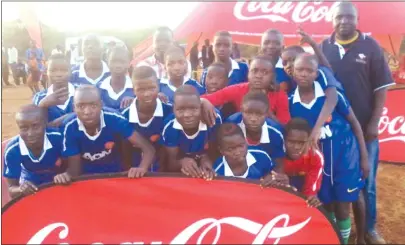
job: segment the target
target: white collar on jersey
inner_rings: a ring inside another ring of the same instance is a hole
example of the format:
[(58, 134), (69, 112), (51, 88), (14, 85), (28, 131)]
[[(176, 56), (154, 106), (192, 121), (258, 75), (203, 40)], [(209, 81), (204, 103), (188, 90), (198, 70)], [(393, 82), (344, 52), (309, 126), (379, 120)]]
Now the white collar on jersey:
[(138, 113), (136, 106), (136, 103), (137, 99), (136, 97), (130, 106), (129, 111), (129, 122), (138, 124), (143, 127), (148, 127), (152, 121), (154, 117), (163, 117), (163, 115), (164, 115), (162, 102), (157, 97), (156, 102), (157, 102), (156, 107), (154, 113), (152, 117), (149, 121), (144, 124), (140, 123)]
[(275, 66), (275, 68), (282, 68), (283, 69), (284, 68), (283, 63), (281, 58), (280, 56)]
[(28, 148), (27, 147), (23, 139), (19, 136), (19, 146), (21, 155), (24, 155), (29, 156), (30, 160), (34, 162), (40, 162), (43, 158), (48, 150), (52, 148), (52, 145), (47, 136), (46, 132), (45, 131), (44, 136), (43, 149), (41, 155), (38, 159), (33, 159)]
[(93, 80), (93, 79), (88, 77), (85, 71), (84, 66), (86, 61), (85, 61), (81, 63), (79, 67), (79, 77), (85, 78), (88, 81), (94, 85), (98, 83), (107, 72), (109, 72), (109, 69), (107, 65), (104, 61), (100, 61), (102, 62), (102, 69), (103, 69), (101, 74), (100, 77), (97, 78)]
[[(165, 84), (173, 91), (176, 91), (177, 89), (176, 87), (172, 85), (168, 78), (161, 78), (160, 81), (160, 83)], [(182, 85), (184, 85), (189, 79), (186, 78), (186, 76), (183, 77), (183, 81)]]
[(96, 135), (92, 136), (88, 134), (83, 123), (81, 122), (79, 118), (77, 118), (78, 128), (78, 130), (82, 131), (89, 139), (94, 141), (95, 140), (98, 138), (101, 133), (103, 128), (106, 126), (104, 118), (104, 114), (103, 110), (101, 110), (100, 117), (100, 127), (99, 131)]
[(224, 158), (223, 156), (224, 172), (224, 176), (229, 177), (237, 177), (246, 178), (248, 174), (250, 166), (257, 162), (256, 161), (255, 157), (249, 152), (247, 152), (246, 159), (248, 168), (247, 169), (245, 173), (241, 176), (235, 176), (226, 160), (225, 156)]
[(293, 104), (298, 103), (299, 103), (303, 106), (308, 109), (311, 109), (312, 107), (315, 103), (318, 98), (325, 96), (325, 94), (319, 82), (315, 81), (314, 84), (314, 88), (315, 96), (313, 100), (309, 103), (308, 104), (301, 102), (301, 100), (299, 92), (299, 87), (297, 87), (293, 95)]
[(112, 76), (108, 77), (104, 80), (101, 83), (99, 87), (107, 91), (110, 98), (116, 100), (118, 100), (121, 95), (127, 90), (125, 89), (133, 88), (132, 81), (130, 77), (128, 76), (125, 77), (125, 82), (124, 87), (120, 92), (116, 93), (112, 87), (111, 84), (111, 77)]
[[(264, 144), (269, 143), (270, 143), (270, 139), (269, 135), (267, 122), (265, 121), (263, 125), (262, 126), (262, 132), (260, 140), (260, 143)], [(242, 118), (242, 121), (238, 124), (242, 130), (244, 134), (244, 135), (246, 139), (246, 127)]]
[[(69, 96), (65, 103), (61, 105), (57, 105), (57, 107), (63, 110), (65, 110), (67, 107), (69, 103), (71, 98), (73, 97), (75, 92), (75, 88), (73, 84), (69, 83), (68, 84), (68, 90)], [(53, 85), (51, 85), (47, 90), (46, 96), (53, 94)]]
[(232, 59), (230, 59), (231, 63), (231, 69), (228, 74), (228, 78), (231, 76), (234, 70), (239, 70), (240, 68), (239, 63)]
[(198, 130), (197, 131), (194, 135), (190, 136), (185, 133), (183, 129), (183, 126), (179, 123), (177, 119), (174, 119), (173, 126), (173, 128), (178, 130), (182, 130), (188, 139), (195, 139), (200, 132), (203, 131), (207, 131), (208, 128), (207, 125), (200, 121)]

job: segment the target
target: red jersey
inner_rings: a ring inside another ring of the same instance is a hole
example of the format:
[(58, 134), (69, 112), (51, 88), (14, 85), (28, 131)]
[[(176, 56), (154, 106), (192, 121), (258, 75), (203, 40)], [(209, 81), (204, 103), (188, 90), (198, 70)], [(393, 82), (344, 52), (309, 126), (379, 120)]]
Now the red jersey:
[(317, 194), (320, 188), (322, 179), (322, 174), (324, 162), (324, 158), (322, 153), (318, 150), (314, 151), (310, 150), (308, 155), (303, 155), (300, 159), (294, 160), (285, 159), (284, 164), (284, 170), (287, 175), (293, 177), (300, 176), (304, 178), (304, 179), (301, 191), (304, 195), (308, 196), (312, 196)]
[[(223, 105), (227, 103), (232, 103), (237, 110), (241, 112), (241, 107), (243, 98), (249, 91), (249, 83), (242, 83), (240, 84), (233, 85), (224, 88), (211, 94), (206, 94), (201, 97), (206, 99), (212, 103), (215, 107)], [(272, 91), (267, 93), (268, 101), (269, 99), (270, 109), (276, 116), (280, 123), (285, 124), (290, 120), (290, 115), (289, 110), (288, 99), (287, 94), (283, 91)]]

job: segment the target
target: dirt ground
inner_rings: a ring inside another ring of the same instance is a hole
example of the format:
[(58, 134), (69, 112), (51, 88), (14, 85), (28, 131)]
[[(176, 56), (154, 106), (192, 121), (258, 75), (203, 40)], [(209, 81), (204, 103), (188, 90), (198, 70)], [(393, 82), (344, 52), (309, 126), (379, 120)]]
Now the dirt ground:
[[(404, 233), (405, 225), (405, 165), (401, 166), (381, 163), (379, 168), (378, 177), (378, 228), (381, 233), (388, 243), (405, 244), (405, 237)], [(14, 121), (14, 113), (20, 106), (31, 101), (31, 93), (28, 87), (22, 86), (17, 87), (2, 87), (2, 141), (11, 137), (17, 134), (17, 128)]]

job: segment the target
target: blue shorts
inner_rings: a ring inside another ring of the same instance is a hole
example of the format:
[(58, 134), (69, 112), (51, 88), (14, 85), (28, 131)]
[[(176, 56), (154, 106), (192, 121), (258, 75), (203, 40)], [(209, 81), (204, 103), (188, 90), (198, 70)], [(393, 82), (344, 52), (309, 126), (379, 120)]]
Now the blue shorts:
[(332, 138), (321, 141), (321, 149), (324, 155), (324, 161), (323, 178), (320, 190), (318, 194), (319, 199), (325, 204), (328, 204), (334, 202), (352, 202), (357, 201), (360, 191), (364, 186), (364, 180), (361, 179), (360, 162), (360, 152), (357, 140), (352, 132), (346, 132), (348, 133), (337, 134)]

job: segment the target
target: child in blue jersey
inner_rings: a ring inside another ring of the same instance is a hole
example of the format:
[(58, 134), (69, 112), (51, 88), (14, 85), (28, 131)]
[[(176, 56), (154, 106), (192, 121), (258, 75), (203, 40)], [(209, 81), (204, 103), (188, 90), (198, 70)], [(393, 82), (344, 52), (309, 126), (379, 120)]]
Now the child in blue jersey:
[[(209, 155), (213, 149), (212, 144), (215, 139), (215, 132), (216, 126), (209, 127), (201, 121), (202, 117), (200, 97), (199, 94), (193, 86), (189, 85), (183, 85), (176, 90), (174, 97), (173, 114), (165, 119), (165, 123), (160, 140), (160, 142), (164, 147), (167, 155), (168, 163), (168, 170), (175, 172), (182, 171), (187, 173), (197, 168), (199, 173), (199, 166), (212, 166), (212, 161), (214, 157)], [(216, 125), (220, 125), (222, 121), (219, 115), (217, 115)]]
[(35, 193), (38, 189), (38, 186), (44, 183), (52, 182), (55, 176), (62, 171), (62, 162), (61, 158), (62, 144), (62, 136), (59, 132), (46, 128), (46, 113), (44, 109), (34, 105), (28, 105), (20, 108), (16, 115), (16, 120), (19, 130), (19, 135), (15, 137), (10, 141), (5, 149), (4, 158), (4, 171), (3, 175), (7, 180), (11, 197), (15, 197), (20, 194), (27, 195)]
[[(247, 74), (248, 76), (248, 68), (247, 64), (242, 62), (238, 62), (232, 59), (231, 60), (232, 46), (232, 37), (230, 33), (226, 31), (220, 31), (215, 34), (213, 44), (213, 50), (215, 58), (215, 62), (222, 63), (226, 67), (228, 80), (228, 86), (243, 83), (248, 81)], [(206, 81), (207, 69), (205, 69), (201, 77), (201, 84), (206, 88)]]
[(229, 117), (227, 121), (234, 123), (240, 126), (245, 136), (250, 149), (258, 149), (267, 152), (276, 164), (275, 169), (278, 172), (283, 173), (283, 160), (285, 156), (285, 152), (283, 132), (282, 126), (273, 120), (267, 117), (267, 113), (269, 109), (269, 104), (267, 96), (263, 93), (257, 92), (251, 92), (244, 96), (241, 108), (241, 112), (235, 114)]
[(83, 38), (82, 47), (83, 54), (84, 58), (84, 62), (77, 66), (73, 68), (71, 80), (72, 84), (76, 86), (76, 87), (82, 84), (99, 85), (101, 81), (105, 79), (110, 76), (109, 69), (107, 65), (102, 59), (103, 50), (100, 38), (96, 35), (90, 34)]
[(269, 155), (265, 151), (254, 149), (248, 149), (248, 147), (243, 133), (240, 127), (232, 123), (224, 123), (219, 127), (217, 136), (219, 149), (222, 156), (215, 161), (213, 165), (213, 169), (217, 175), (229, 177), (236, 177), (250, 179), (260, 179), (272, 171), (274, 165)]
[(121, 46), (117, 46), (110, 50), (108, 54), (107, 60), (111, 76), (107, 78), (99, 84), (103, 106), (117, 110), (121, 109), (121, 101), (126, 97), (134, 97), (134, 92), (132, 87), (132, 83), (131, 79), (128, 75), (128, 70), (130, 63), (129, 55), (128, 51), (125, 47)]
[(186, 56), (183, 49), (173, 46), (166, 51), (165, 56), (165, 64), (166, 70), (168, 74), (168, 79), (164, 78), (160, 78), (160, 93), (166, 96), (168, 100), (164, 102), (173, 103), (174, 99), (174, 94), (177, 88), (185, 84), (190, 85), (196, 88), (200, 95), (204, 94), (205, 90), (203, 86), (195, 80), (191, 79), (187, 80), (185, 76), (187, 72), (187, 61)]
[(75, 89), (73, 85), (69, 83), (70, 75), (70, 66), (69, 62), (64, 55), (60, 54), (55, 54), (50, 57), (48, 63), (48, 75), (50, 84), (51, 84), (49, 88), (36, 94), (33, 99), (34, 104), (47, 110), (47, 121), (53, 126), (58, 126), (68, 114), (73, 112), (73, 98)]
[[(136, 96), (136, 97), (132, 104), (122, 112), (123, 116), (126, 118), (136, 131), (151, 143), (159, 154), (160, 157), (161, 153), (158, 141), (165, 125), (164, 121), (173, 111), (172, 106), (164, 103), (158, 98), (159, 86), (157, 76), (153, 68), (146, 66), (141, 66), (134, 69), (132, 78), (133, 82), (133, 90)], [(133, 149), (131, 154), (124, 160), (131, 166), (138, 166), (140, 162), (142, 152), (137, 149)], [(153, 164), (152, 171), (159, 170), (160, 171), (164, 171), (164, 156), (157, 158), (157, 162), (163, 164)]]
[(76, 90), (74, 100), (75, 113), (66, 119), (61, 127), (63, 134), (63, 151), (62, 155), (68, 159), (68, 171), (55, 177), (55, 182), (63, 184), (70, 181), (71, 176), (77, 176), (81, 174), (89, 174), (119, 172), (124, 170), (122, 160), (118, 152), (117, 147), (114, 147), (120, 138), (128, 139), (133, 146), (142, 149), (143, 157), (139, 167), (130, 169), (128, 175), (130, 178), (135, 177), (142, 177), (147, 171), (154, 160), (155, 151), (151, 144), (136, 132), (126, 119), (116, 111), (102, 107), (99, 91), (95, 86), (89, 85), (81, 85)]
[[(217, 62), (215, 62), (209, 66), (207, 70), (205, 82), (207, 93), (208, 94), (210, 94), (220, 90), (224, 88), (228, 85), (228, 73), (226, 68), (224, 64)], [(216, 108), (220, 110), (220, 111), (222, 118), (225, 119), (236, 112), (237, 111), (235, 107), (231, 103), (227, 103), (222, 106)]]
[[(336, 216), (337, 224), (342, 234), (343, 240), (347, 243), (351, 228), (350, 211), (350, 203), (358, 199), (360, 190), (363, 188), (363, 180), (367, 177), (368, 173), (367, 151), (361, 127), (347, 101), (341, 93), (339, 93), (339, 99), (336, 107), (331, 116), (322, 127), (320, 141), (321, 151), (323, 152), (325, 164), (324, 163), (323, 179), (320, 190), (318, 195), (320, 200), (325, 204), (325, 208), (332, 214)], [(300, 117), (306, 119), (312, 127), (315, 125), (326, 99), (323, 91), (319, 82), (315, 81), (317, 74), (318, 63), (316, 57), (309, 54), (305, 53), (300, 55), (295, 59), (294, 66), (294, 79), (297, 83), (298, 87), (290, 98), (290, 111), (292, 117)]]
[(283, 67), (281, 57), (281, 53), (284, 47), (284, 39), (283, 35), (279, 30), (275, 29), (267, 29), (262, 35), (261, 42), (260, 53), (269, 58), (273, 65), (276, 76), (275, 82), (280, 83), (288, 79), (287, 75), (283, 71)]

